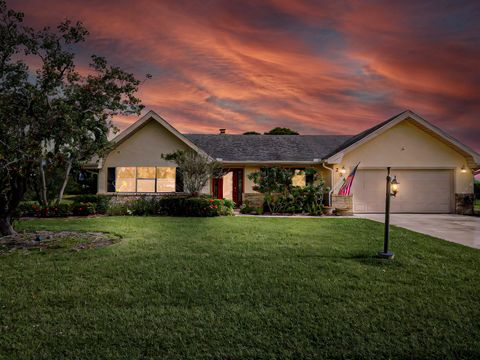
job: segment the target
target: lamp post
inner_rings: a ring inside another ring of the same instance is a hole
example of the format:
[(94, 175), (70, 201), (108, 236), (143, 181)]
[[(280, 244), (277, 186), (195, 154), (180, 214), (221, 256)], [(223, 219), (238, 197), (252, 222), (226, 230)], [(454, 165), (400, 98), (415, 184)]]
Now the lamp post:
[(387, 168), (386, 187), (386, 195), (385, 218), (384, 245), (384, 249), (378, 253), (378, 257), (385, 259), (394, 259), (394, 253), (390, 252), (388, 248), (390, 235), (390, 201), (392, 196), (395, 197), (398, 192), (398, 188), (399, 184), (395, 175), (392, 181), (390, 174), (390, 167)]

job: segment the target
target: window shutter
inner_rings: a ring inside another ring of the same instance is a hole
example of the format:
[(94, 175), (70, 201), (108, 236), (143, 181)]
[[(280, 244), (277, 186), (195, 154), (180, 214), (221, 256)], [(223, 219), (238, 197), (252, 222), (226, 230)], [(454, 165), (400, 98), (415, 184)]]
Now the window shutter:
[(182, 192), (184, 191), (183, 174), (180, 168), (177, 167), (176, 169), (175, 188), (175, 192)]
[(114, 167), (109, 167), (107, 170), (107, 192), (115, 192), (115, 182), (116, 168)]

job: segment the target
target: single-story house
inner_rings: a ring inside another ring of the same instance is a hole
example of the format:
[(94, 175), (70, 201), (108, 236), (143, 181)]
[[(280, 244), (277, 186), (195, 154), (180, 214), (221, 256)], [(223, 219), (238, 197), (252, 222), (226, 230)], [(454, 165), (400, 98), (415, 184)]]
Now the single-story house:
[[(219, 134), (182, 134), (154, 111), (149, 112), (113, 139), (113, 150), (95, 165), (98, 170), (98, 193), (127, 196), (142, 194), (169, 194), (183, 191), (174, 163), (164, 160), (161, 155), (179, 150), (192, 150), (220, 161), (229, 172), (220, 179), (212, 179), (202, 191), (215, 196), (232, 199), (238, 205), (246, 201), (261, 201), (261, 195), (253, 190), (253, 183), (247, 176), (262, 167), (281, 166), (296, 169), (314, 168), (319, 171), (331, 193), (329, 198), (333, 206), (352, 207), (355, 213), (384, 212), (386, 167), (391, 167), (400, 184), (400, 191), (392, 204), (392, 212), (407, 213), (462, 213), (469, 210), (469, 203), (473, 197), (474, 172), (480, 168), (480, 155), (443, 131), (411, 111), (407, 110), (357, 135), (228, 135), (222, 128)], [(338, 190), (357, 163), (360, 163), (352, 188), (352, 196), (346, 198), (337, 196)], [(294, 180), (297, 185), (305, 184), (308, 180), (300, 170)]]

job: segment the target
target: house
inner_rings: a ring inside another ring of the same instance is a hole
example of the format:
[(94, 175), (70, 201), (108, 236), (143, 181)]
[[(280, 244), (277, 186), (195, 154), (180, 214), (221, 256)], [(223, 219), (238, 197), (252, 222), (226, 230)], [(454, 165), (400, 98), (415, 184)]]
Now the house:
[[(238, 205), (245, 201), (262, 202), (262, 196), (253, 190), (253, 183), (247, 176), (262, 167), (281, 166), (299, 170), (294, 177), (295, 184), (302, 185), (310, 180), (300, 170), (307, 168), (316, 168), (331, 191), (329, 200), (337, 207), (352, 207), (355, 213), (384, 212), (386, 167), (391, 167), (401, 185), (399, 194), (392, 203), (392, 212), (407, 213), (461, 213), (470, 211), (473, 190), (474, 172), (480, 168), (480, 155), (411, 111), (407, 110), (355, 136), (337, 135), (227, 135), (224, 130), (218, 134), (182, 134), (152, 110), (113, 139), (113, 148), (107, 156), (98, 162), (98, 193), (126, 196), (142, 194), (168, 194), (184, 191), (174, 163), (162, 159), (161, 155), (179, 150), (192, 150), (220, 161), (229, 172), (220, 179), (212, 179), (202, 191), (218, 197), (233, 199)], [(350, 197), (339, 197), (337, 193), (345, 178), (358, 163), (360, 163)]]

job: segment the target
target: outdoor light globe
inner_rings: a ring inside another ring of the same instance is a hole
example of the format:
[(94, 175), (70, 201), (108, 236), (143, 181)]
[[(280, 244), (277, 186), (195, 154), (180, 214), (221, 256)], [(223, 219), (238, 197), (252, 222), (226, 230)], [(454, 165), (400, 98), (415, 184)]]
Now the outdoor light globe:
[(346, 171), (345, 167), (342, 167), (341, 171), (340, 169), (341, 174), (343, 174), (343, 176), (346, 172)]
[(391, 182), (391, 192), (393, 196), (396, 196), (399, 190), (399, 183), (396, 178), (396, 175)]

